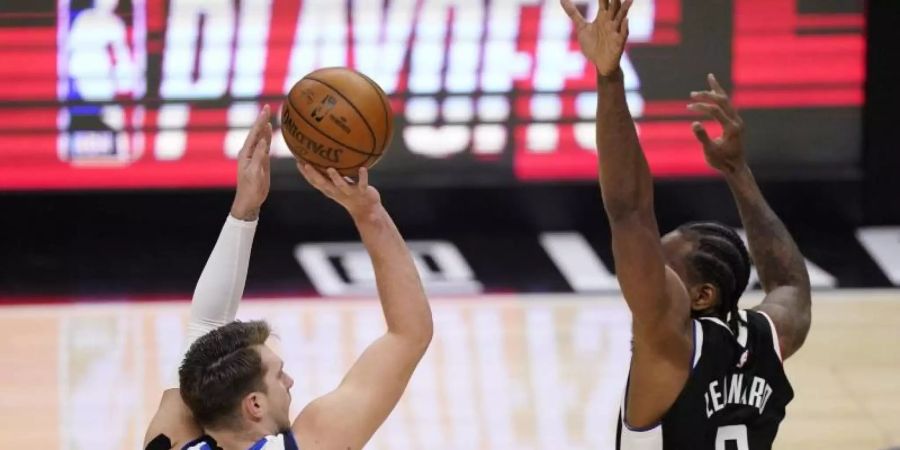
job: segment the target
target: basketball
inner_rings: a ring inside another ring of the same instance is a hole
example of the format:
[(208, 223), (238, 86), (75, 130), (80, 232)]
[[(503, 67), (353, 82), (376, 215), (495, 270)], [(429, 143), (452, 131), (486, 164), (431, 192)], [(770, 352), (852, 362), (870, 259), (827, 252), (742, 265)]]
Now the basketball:
[(332, 167), (345, 176), (356, 176), (360, 167), (371, 167), (379, 161), (391, 140), (393, 129), (393, 114), (386, 94), (375, 82), (363, 74), (347, 68), (336, 67), (319, 69), (306, 75), (292, 87), (282, 108), (282, 133), (289, 148), (295, 157), (321, 170)]

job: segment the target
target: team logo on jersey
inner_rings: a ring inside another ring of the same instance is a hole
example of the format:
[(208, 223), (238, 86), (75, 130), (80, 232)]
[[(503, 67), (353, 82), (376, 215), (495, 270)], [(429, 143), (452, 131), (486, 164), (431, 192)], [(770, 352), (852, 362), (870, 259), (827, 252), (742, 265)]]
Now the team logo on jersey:
[(742, 368), (746, 363), (749, 357), (749, 350), (744, 350), (736, 366), (738, 368)]

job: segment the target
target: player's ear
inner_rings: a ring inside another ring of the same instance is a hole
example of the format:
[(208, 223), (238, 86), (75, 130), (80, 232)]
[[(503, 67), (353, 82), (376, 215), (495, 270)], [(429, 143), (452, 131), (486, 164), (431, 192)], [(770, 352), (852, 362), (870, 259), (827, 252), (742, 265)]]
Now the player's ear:
[(259, 421), (265, 416), (265, 412), (267, 405), (265, 396), (258, 392), (251, 392), (243, 398), (241, 405), (245, 415), (252, 421)]
[(719, 293), (717, 288), (713, 285), (709, 283), (700, 283), (692, 286), (689, 290), (691, 301), (691, 310), (697, 312), (701, 312), (714, 311), (719, 301)]

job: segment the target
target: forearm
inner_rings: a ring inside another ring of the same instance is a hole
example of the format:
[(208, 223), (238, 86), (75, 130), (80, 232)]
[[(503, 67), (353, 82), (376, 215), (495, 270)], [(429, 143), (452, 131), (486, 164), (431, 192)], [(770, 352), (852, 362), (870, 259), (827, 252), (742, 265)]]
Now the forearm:
[(598, 93), (597, 114), (597, 134), (596, 138), (600, 165), (600, 182), (605, 208), (610, 218), (639, 211), (653, 211), (652, 178), (646, 159), (640, 146), (635, 125), (626, 101), (623, 73), (620, 68), (607, 77), (598, 75), (597, 86)]
[(376, 209), (359, 217), (354, 217), (354, 221), (371, 258), (375, 273), (377, 287), (389, 332), (425, 343), (430, 341), (433, 329), (431, 311), (422, 284), (410, 253), (403, 239), (387, 211), (380, 204)]
[(769, 292), (781, 286), (792, 286), (809, 291), (809, 278), (804, 259), (798, 247), (783, 223), (769, 206), (762, 195), (748, 166), (741, 164), (723, 173), (738, 207), (743, 225), (746, 231), (751, 254), (759, 275), (760, 281), (765, 291)]
[(191, 304), (191, 328), (189, 334), (202, 334), (212, 329), (230, 322), (234, 319), (245, 285), (251, 249), (257, 223), (256, 221), (243, 221), (229, 215), (196, 285)]
[[(192, 297), (186, 335), (183, 344), (183, 353), (187, 351), (196, 340), (210, 331), (233, 321), (242, 296), (247, 274), (250, 251), (257, 223), (239, 220), (232, 215), (229, 215), (199, 278)], [(163, 374), (164, 382), (167, 387), (178, 388), (177, 372), (168, 372)]]

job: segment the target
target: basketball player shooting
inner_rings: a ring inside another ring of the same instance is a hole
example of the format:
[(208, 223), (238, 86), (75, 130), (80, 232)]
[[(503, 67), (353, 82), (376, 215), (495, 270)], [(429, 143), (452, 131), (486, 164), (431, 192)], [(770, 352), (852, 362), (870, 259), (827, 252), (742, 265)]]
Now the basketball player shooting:
[(284, 370), (284, 362), (266, 345), (271, 332), (265, 321), (243, 322), (233, 321), (243, 290), (259, 211), (269, 192), (269, 150), (272, 133), (269, 108), (265, 107), (257, 118), (238, 157), (238, 180), (234, 205), (199, 280), (192, 300), (188, 334), (188, 349), (179, 370), (179, 386), (164, 391), (159, 408), (147, 430), (144, 443), (145, 450), (314, 450), (321, 449), (360, 450), (396, 405), (432, 338), (432, 320), (430, 307), (408, 249), (387, 211), (382, 206), (378, 192), (368, 184), (366, 169), (360, 169), (359, 182), (349, 183), (330, 168), (327, 177), (308, 167), (299, 167), (309, 183), (348, 210), (372, 259), (380, 298), (388, 331), (365, 350), (335, 390), (309, 403), (291, 424), (289, 416), (293, 380)]
[(724, 128), (724, 135), (712, 140), (699, 122), (692, 129), (703, 146), (707, 162), (724, 176), (737, 204), (765, 294), (762, 304), (750, 310), (738, 310), (738, 300), (748, 284), (751, 261), (739, 236), (727, 226), (711, 222), (688, 223), (660, 238), (654, 210), (652, 178), (626, 103), (623, 76), (618, 64), (628, 35), (627, 13), (632, 1), (602, 0), (595, 21), (587, 22), (570, 0), (562, 0), (562, 6), (573, 21), (582, 53), (598, 71), (597, 146), (601, 163), (599, 177), (603, 203), (610, 223), (617, 278), (633, 317), (633, 354), (618, 426), (616, 449), (660, 449), (757, 450), (770, 448), (793, 392), (783, 370), (782, 359), (790, 357), (802, 346), (810, 326), (810, 284), (803, 258), (788, 231), (763, 198), (744, 157), (742, 145), (743, 123), (715, 78), (709, 75), (710, 90), (692, 93), (689, 109), (715, 118)]

